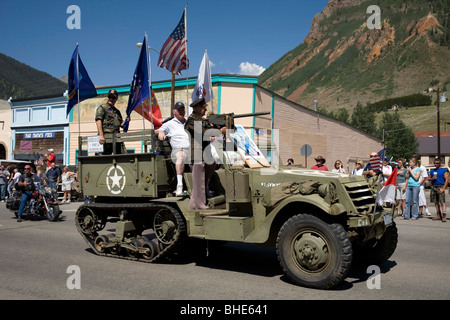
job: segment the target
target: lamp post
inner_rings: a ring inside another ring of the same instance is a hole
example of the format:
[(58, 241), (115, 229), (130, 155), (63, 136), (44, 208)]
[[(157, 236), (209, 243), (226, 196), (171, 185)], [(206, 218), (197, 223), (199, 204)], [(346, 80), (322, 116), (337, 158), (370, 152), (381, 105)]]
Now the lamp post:
[(436, 96), (437, 98), (436, 102), (437, 106), (437, 157), (440, 158), (441, 156), (440, 131), (440, 109), (439, 111), (440, 106), (440, 102), (445, 102), (446, 100), (445, 94), (444, 96), (443, 94), (441, 98), (439, 95), (440, 95), (440, 88), (430, 88), (424, 91), (427, 92), (436, 92)]

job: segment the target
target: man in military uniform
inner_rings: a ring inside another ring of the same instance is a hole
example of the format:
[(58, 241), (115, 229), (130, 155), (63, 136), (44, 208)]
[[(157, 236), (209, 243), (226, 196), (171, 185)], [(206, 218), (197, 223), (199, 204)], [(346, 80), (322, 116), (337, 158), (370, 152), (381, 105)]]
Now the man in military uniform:
[[(191, 103), (191, 107), (193, 108), (193, 112), (189, 117), (185, 124), (185, 129), (190, 133), (191, 139), (191, 166), (193, 186), (190, 203), (189, 204), (189, 210), (198, 209), (202, 210), (209, 209), (206, 203), (206, 184), (205, 182), (209, 180), (214, 172), (215, 166), (214, 158), (211, 153), (210, 142), (208, 139), (204, 139), (205, 132), (213, 127), (208, 120), (203, 118), (207, 109), (207, 105), (204, 98), (201, 98)], [(226, 127), (223, 127), (220, 131), (223, 136), (226, 132)]]
[[(100, 144), (104, 144), (104, 150), (102, 154), (113, 154), (113, 143), (105, 143), (105, 134), (119, 133), (121, 126), (123, 129), (124, 122), (120, 111), (115, 106), (118, 98), (118, 94), (116, 90), (111, 89), (108, 94), (108, 98), (107, 103), (101, 105), (97, 108), (95, 118), (96, 124), (100, 138), (99, 139)], [(123, 143), (116, 143), (116, 154), (122, 154), (122, 148)], [(126, 120), (130, 121), (130, 117), (127, 117)]]

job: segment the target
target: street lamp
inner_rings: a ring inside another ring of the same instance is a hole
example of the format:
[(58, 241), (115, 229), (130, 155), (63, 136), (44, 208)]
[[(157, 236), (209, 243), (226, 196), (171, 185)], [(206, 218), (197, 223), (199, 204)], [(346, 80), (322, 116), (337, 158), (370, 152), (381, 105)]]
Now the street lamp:
[[(139, 42), (136, 44), (137, 48), (141, 49), (143, 44), (142, 42)], [(155, 49), (150, 47), (149, 45), (148, 48), (149, 49), (150, 49), (156, 52), (156, 53), (160, 54), (160, 52), (156, 50)]]
[(440, 112), (439, 110), (440, 102), (444, 102), (447, 100), (444, 94), (441, 97), (439, 96), (440, 92), (440, 88), (429, 88), (424, 92), (436, 92), (436, 96), (437, 98), (436, 102), (437, 106), (437, 157), (439, 158), (441, 157), (441, 153), (440, 134)]

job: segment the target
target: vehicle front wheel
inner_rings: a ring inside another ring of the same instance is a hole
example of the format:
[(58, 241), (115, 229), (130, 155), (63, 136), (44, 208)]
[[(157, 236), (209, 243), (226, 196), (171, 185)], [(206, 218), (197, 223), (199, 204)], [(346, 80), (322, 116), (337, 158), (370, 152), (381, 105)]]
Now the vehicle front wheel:
[(352, 246), (347, 234), (341, 224), (330, 224), (322, 220), (315, 216), (307, 214), (299, 214), (286, 221), (280, 230), (277, 239), (277, 255), (284, 273), (296, 284), (302, 286), (320, 289), (328, 289), (333, 287), (338, 284), (346, 278), (351, 267), (352, 257)]
[(60, 216), (62, 212), (58, 204), (49, 204), (48, 206), (47, 217), (48, 221), (54, 222), (58, 221), (59, 217)]

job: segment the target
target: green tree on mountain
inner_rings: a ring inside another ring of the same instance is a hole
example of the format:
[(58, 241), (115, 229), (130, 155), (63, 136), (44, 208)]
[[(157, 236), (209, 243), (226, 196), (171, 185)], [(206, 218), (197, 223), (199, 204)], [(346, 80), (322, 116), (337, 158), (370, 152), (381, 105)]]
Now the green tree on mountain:
[(386, 147), (386, 155), (395, 159), (402, 158), (409, 159), (418, 152), (418, 143), (412, 130), (404, 124), (397, 111), (393, 112), (384, 112), (376, 134), (377, 138), (383, 139), (383, 128), (384, 130), (384, 139)]
[(350, 124), (355, 127), (371, 135), (375, 135), (377, 129), (375, 121), (376, 116), (375, 111), (368, 107), (369, 106), (364, 107), (359, 101), (352, 113)]

